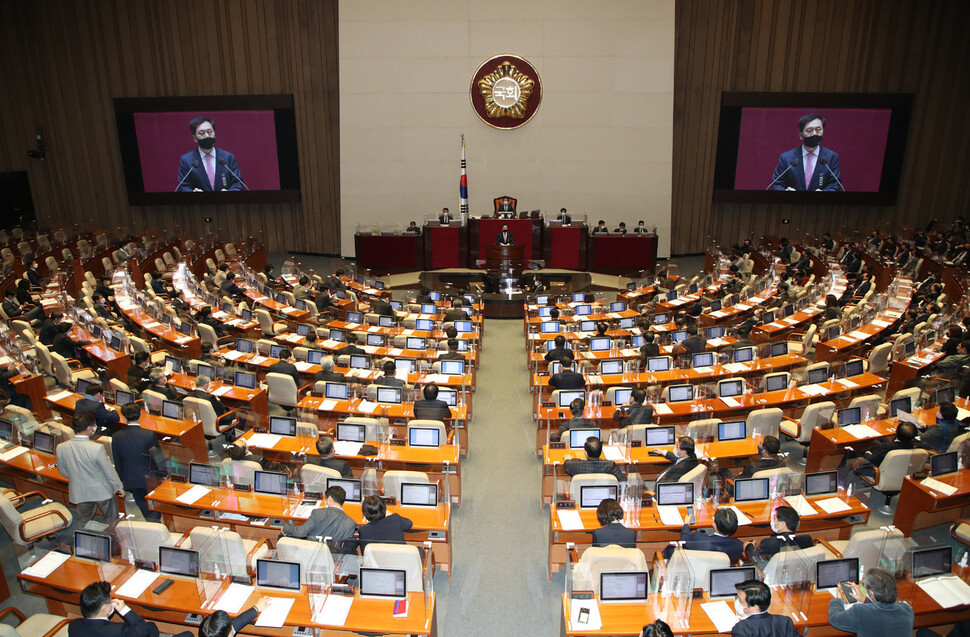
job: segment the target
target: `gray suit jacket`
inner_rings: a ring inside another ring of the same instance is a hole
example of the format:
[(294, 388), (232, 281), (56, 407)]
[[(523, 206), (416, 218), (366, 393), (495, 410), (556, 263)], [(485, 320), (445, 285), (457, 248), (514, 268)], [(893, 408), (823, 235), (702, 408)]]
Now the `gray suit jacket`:
[(91, 502), (101, 502), (112, 497), (114, 493), (123, 489), (122, 483), (115, 469), (109, 460), (104, 446), (84, 438), (76, 438), (58, 445), (56, 452), (58, 470), (69, 480), (69, 499), (72, 504)]
[(343, 540), (352, 539), (357, 525), (342, 509), (335, 507), (324, 507), (313, 511), (307, 521), (301, 525), (285, 524), (282, 530), (282, 534), (289, 537), (300, 538), (330, 537), (336, 540)]

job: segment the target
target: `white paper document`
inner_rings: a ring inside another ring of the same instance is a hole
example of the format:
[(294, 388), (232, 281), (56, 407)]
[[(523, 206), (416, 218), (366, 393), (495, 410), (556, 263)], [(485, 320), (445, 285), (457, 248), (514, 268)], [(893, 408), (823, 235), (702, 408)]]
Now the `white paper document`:
[(310, 370), (315, 365), (305, 361), (300, 361), (295, 364), (295, 366), (299, 372), (306, 372)]
[(747, 364), (743, 363), (729, 363), (722, 366), (728, 372), (734, 374), (734, 373), (745, 372), (749, 370)]
[(669, 415), (673, 413), (669, 406), (665, 403), (656, 403), (654, 406), (655, 413), (662, 415)]
[(732, 505), (725, 508), (732, 509), (735, 513), (737, 517), (739, 526), (749, 525), (753, 522), (750, 518), (735, 506)]
[(662, 524), (669, 526), (681, 526), (685, 523), (677, 506), (671, 506), (658, 506), (657, 509)]
[(858, 387), (857, 383), (847, 378), (836, 379), (836, 382), (844, 387), (851, 389), (852, 388)]
[(281, 598), (271, 597), (267, 608), (261, 612), (256, 621), (254, 626), (261, 627), (265, 627), (282, 628), (285, 622), (291, 608), (295, 602), (295, 598)]
[(268, 360), (268, 358), (260, 355), (257, 355), (250, 359), (249, 363), (253, 365), (258, 365)]
[(315, 623), (324, 624), (328, 626), (343, 626), (352, 606), (354, 599), (352, 596), (329, 594), (321, 610), (314, 618)]
[(861, 424), (856, 424), (843, 427), (841, 428), (857, 439), (861, 439), (881, 437), (880, 433), (867, 425)]
[(728, 342), (722, 338), (719, 337), (715, 338), (708, 339), (708, 344), (714, 347), (721, 347), (729, 344)]
[(921, 481), (922, 485), (948, 496), (953, 494), (957, 491), (957, 487), (946, 484), (931, 477), (927, 477)]
[(714, 625), (718, 633), (726, 634), (731, 632), (732, 628), (740, 621), (739, 617), (735, 614), (731, 606), (726, 601), (722, 600), (721, 601), (702, 603), (701, 607), (708, 616)]
[(937, 603), (944, 608), (949, 608), (961, 605), (970, 604), (970, 586), (955, 575), (931, 578), (918, 581), (917, 585), (921, 588)]
[(358, 411), (362, 413), (373, 413), (378, 406), (378, 403), (372, 403), (366, 400), (362, 400), (359, 404), (356, 409)]
[(228, 360), (234, 361), (240, 358), (245, 355), (243, 351), (233, 350), (222, 355)]
[(22, 446), (18, 445), (3, 453), (0, 456), (0, 460), (6, 462), (18, 456), (27, 452), (29, 448)]
[(117, 595), (123, 597), (129, 597), (138, 598), (157, 578), (159, 574), (152, 571), (142, 570), (137, 570), (116, 592)]
[(833, 497), (822, 500), (816, 501), (816, 505), (823, 509), (827, 514), (833, 514), (850, 510), (852, 508), (838, 497)]
[(223, 594), (215, 605), (214, 610), (221, 610), (231, 614), (236, 614), (241, 610), (243, 605), (250, 597), (255, 590), (256, 587), (237, 583), (232, 583)]
[(234, 387), (230, 385), (226, 385), (219, 388), (212, 392), (212, 395), (216, 397), (221, 397), (230, 392)]
[(364, 443), (347, 441), (334, 441), (333, 445), (335, 454), (339, 456), (357, 456)]
[(741, 406), (740, 402), (734, 397), (721, 397), (720, 400), (728, 406), (733, 408), (737, 408)]
[(564, 531), (569, 531), (582, 530), (584, 527), (580, 514), (577, 509), (559, 509), (557, 512), (557, 516)]
[(68, 560), (70, 556), (59, 552), (52, 551), (38, 560), (32, 565), (22, 571), (22, 574), (34, 577), (45, 578), (48, 576), (62, 564)]
[(200, 485), (196, 485), (184, 493), (178, 496), (175, 500), (187, 505), (191, 505), (212, 491), (210, 489)]
[(785, 497), (785, 500), (800, 516), (815, 515), (819, 512), (811, 505), (804, 496), (799, 494), (799, 495)]
[(56, 393), (47, 396), (47, 399), (55, 402), (60, 401), (70, 396), (74, 395), (74, 392), (67, 390), (63, 390)]
[(272, 449), (282, 439), (282, 435), (260, 433), (256, 433), (249, 437), (248, 443), (250, 446), (268, 449)]
[(615, 462), (620, 462), (624, 460), (624, 455), (620, 447), (615, 446), (611, 445), (606, 445), (608, 446), (603, 447), (603, 454), (606, 459)]

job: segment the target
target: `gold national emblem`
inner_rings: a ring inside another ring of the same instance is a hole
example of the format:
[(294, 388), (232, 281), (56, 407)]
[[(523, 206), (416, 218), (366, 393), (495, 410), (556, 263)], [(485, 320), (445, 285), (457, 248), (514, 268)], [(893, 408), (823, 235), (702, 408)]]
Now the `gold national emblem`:
[(493, 118), (508, 117), (521, 120), (526, 114), (529, 99), (535, 87), (535, 82), (516, 68), (510, 61), (505, 60), (493, 71), (478, 81), (478, 87), (485, 102), (485, 110), (488, 117)]

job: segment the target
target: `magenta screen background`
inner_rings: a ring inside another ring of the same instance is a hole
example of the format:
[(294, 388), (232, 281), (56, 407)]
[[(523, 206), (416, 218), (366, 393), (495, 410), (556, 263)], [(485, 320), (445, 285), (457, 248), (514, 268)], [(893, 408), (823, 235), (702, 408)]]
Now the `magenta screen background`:
[(878, 192), (880, 183), (892, 111), (887, 109), (761, 108), (742, 108), (734, 190), (763, 190), (771, 182), (780, 154), (798, 146), (797, 122), (803, 115), (815, 112), (826, 118), (823, 146), (837, 153), (840, 160), (841, 180), (847, 192)]
[(216, 146), (235, 155), (242, 179), (251, 190), (280, 190), (274, 111), (231, 111), (134, 113), (133, 117), (145, 192), (173, 192), (178, 182), (179, 159), (182, 155), (197, 148), (189, 131), (188, 123), (197, 116), (211, 116), (215, 122)]

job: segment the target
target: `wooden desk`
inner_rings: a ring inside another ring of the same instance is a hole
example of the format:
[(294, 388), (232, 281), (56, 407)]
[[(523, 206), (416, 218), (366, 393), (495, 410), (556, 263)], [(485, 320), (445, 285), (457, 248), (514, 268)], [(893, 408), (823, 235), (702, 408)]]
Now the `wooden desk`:
[(130, 280), (127, 273), (119, 270), (115, 272), (112, 282), (115, 293), (116, 304), (121, 312), (134, 324), (139, 328), (144, 338), (151, 342), (155, 342), (163, 348), (174, 353), (179, 357), (188, 359), (195, 358), (201, 355), (201, 342), (199, 336), (187, 336), (169, 326), (161, 324), (148, 314), (132, 299), (128, 297), (125, 291), (126, 285)]
[[(230, 387), (229, 391), (218, 397), (232, 409), (251, 412), (255, 419), (259, 424), (268, 424), (268, 395), (266, 390), (258, 386), (254, 389), (250, 389), (234, 386), (220, 379), (213, 379), (208, 388), (210, 394), (224, 387)], [(168, 384), (187, 392), (194, 390), (195, 377), (182, 373), (173, 373), (168, 379)]]
[(844, 360), (854, 355), (862, 355), (868, 343), (884, 334), (890, 334), (901, 319), (906, 310), (886, 310), (881, 313), (872, 322), (862, 325), (857, 329), (827, 341), (819, 342), (816, 347), (815, 362)]
[(14, 386), (18, 393), (26, 394), (30, 399), (35, 415), (40, 420), (46, 420), (51, 418), (52, 414), (45, 401), (46, 391), (46, 385), (43, 376), (36, 374), (30, 374), (22, 371), (18, 376), (11, 378), (11, 382)]
[(897, 500), (897, 507), (893, 522), (906, 536), (910, 536), (914, 531), (945, 523), (953, 522), (966, 516), (970, 511), (970, 469), (962, 469), (955, 473), (934, 478), (940, 482), (956, 487), (957, 491), (951, 495), (946, 495), (922, 485), (920, 480), (906, 477)]

